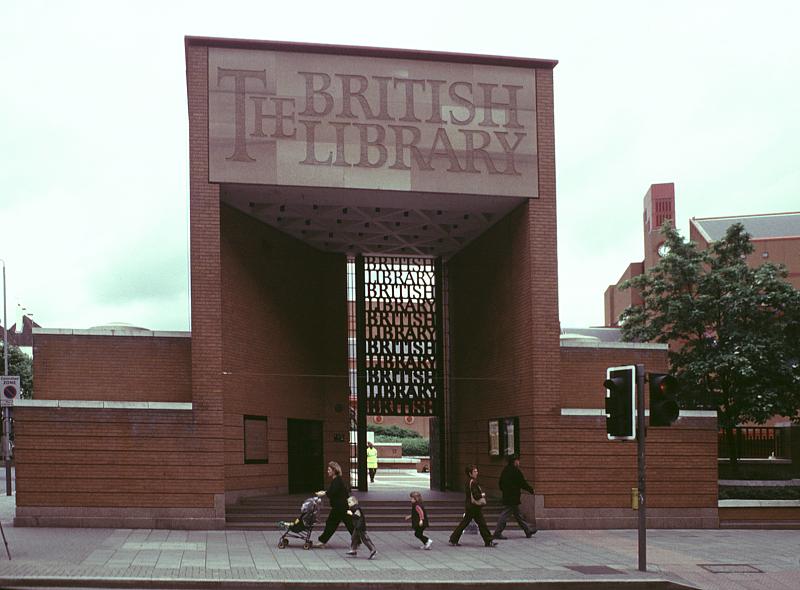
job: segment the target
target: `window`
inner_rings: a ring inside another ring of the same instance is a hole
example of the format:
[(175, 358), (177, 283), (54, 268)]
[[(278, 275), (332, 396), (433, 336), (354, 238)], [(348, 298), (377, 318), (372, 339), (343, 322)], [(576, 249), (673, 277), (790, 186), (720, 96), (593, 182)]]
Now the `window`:
[(243, 422), (244, 450), (244, 464), (263, 464), (268, 463), (268, 420), (266, 416), (261, 416), (243, 415)]

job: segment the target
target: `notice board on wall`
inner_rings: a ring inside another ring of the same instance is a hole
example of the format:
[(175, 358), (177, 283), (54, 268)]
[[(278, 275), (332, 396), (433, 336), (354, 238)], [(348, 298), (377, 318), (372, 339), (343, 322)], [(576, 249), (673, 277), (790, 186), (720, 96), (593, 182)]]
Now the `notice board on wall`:
[(491, 456), (518, 456), (520, 452), (519, 441), (519, 417), (504, 417), (488, 420), (488, 454)]

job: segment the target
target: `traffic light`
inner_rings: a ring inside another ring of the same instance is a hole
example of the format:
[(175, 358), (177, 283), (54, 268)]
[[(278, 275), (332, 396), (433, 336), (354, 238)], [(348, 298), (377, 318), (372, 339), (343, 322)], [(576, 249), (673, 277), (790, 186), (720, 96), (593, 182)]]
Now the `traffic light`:
[(605, 402), (607, 434), (609, 440), (632, 440), (636, 438), (635, 416), (636, 380), (636, 365), (607, 368), (607, 377), (603, 384), (607, 390)]
[(648, 373), (649, 391), (649, 411), (650, 415), (649, 424), (650, 427), (658, 427), (669, 426), (679, 417), (679, 408), (675, 396), (677, 393), (677, 380), (671, 375), (660, 373)]

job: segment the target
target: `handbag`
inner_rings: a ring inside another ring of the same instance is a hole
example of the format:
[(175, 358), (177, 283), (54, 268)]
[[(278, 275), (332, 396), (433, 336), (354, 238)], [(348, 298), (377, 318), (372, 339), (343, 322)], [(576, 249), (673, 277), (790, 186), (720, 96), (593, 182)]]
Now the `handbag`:
[[(486, 505), (487, 501), (485, 495), (483, 495), (478, 499), (476, 500), (474, 496), (470, 493), (470, 498), (471, 502), (473, 505), (481, 507)], [(470, 484), (470, 489), (472, 486), (472, 484)]]

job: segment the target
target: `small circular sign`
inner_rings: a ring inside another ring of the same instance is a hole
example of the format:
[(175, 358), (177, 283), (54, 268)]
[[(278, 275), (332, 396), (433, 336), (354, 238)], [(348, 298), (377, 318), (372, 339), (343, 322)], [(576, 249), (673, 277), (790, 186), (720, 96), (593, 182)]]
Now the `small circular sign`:
[(3, 389), (3, 397), (6, 399), (15, 399), (18, 393), (17, 389), (15, 385), (6, 385)]

